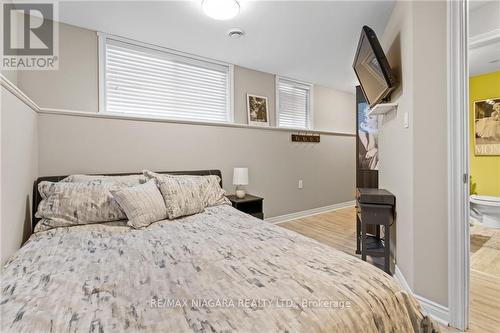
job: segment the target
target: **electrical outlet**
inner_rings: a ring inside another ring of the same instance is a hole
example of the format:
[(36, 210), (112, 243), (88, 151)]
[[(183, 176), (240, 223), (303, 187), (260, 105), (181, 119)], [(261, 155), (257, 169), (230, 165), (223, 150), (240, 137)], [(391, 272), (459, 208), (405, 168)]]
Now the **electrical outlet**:
[(304, 181), (300, 180), (298, 182), (298, 189), (303, 189), (303, 182)]

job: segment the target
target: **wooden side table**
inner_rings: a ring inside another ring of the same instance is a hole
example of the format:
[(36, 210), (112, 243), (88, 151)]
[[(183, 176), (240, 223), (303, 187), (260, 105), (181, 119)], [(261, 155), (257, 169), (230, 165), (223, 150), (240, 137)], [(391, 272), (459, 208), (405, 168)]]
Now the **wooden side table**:
[(227, 197), (231, 202), (233, 207), (243, 212), (253, 216), (260, 219), (264, 219), (263, 208), (263, 198), (248, 194), (242, 199), (236, 197), (235, 195), (228, 195)]
[[(356, 205), (357, 209), (356, 219), (357, 239), (357, 246), (356, 253), (361, 255), (361, 259), (365, 261), (367, 256), (380, 257), (384, 257), (384, 266), (383, 268), (385, 272), (392, 275), (391, 268), (392, 263), (390, 246), (391, 238), (390, 230), (395, 218), (395, 197), (388, 191), (381, 189), (372, 189), (358, 188), (356, 197), (357, 199)], [(376, 231), (374, 235), (367, 232), (367, 226), (375, 226)], [(384, 228), (384, 238), (381, 237), (380, 226)]]

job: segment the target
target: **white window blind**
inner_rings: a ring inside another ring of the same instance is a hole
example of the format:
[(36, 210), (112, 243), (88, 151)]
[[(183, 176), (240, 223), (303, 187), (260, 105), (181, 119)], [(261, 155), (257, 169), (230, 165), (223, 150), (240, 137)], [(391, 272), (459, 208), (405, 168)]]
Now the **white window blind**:
[(278, 78), (277, 83), (278, 115), (277, 113), (278, 127), (299, 128), (309, 129), (311, 126), (311, 85), (283, 78)]
[(121, 41), (105, 38), (104, 44), (104, 72), (101, 77), (104, 81), (103, 106), (106, 112), (121, 113), (138, 115), (159, 116), (173, 119), (217, 122), (225, 122), (232, 121), (230, 105), (230, 66), (206, 61), (143, 46), (136, 45)]

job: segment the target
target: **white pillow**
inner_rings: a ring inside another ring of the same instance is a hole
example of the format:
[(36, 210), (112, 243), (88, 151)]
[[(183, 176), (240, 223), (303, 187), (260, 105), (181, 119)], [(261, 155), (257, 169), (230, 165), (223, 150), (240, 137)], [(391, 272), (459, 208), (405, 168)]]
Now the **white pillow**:
[(200, 190), (200, 185), (198, 181), (192, 177), (174, 177), (170, 175), (161, 175), (148, 171), (143, 172), (147, 178), (154, 179), (159, 188), (164, 200), (167, 211), (167, 215), (169, 219), (174, 219), (181, 216), (192, 215), (198, 213), (203, 212), (205, 206), (203, 197)]
[(155, 222), (166, 219), (167, 215), (166, 207), (162, 195), (156, 185), (154, 180), (150, 180), (144, 184), (123, 188), (117, 191), (111, 191), (115, 199), (123, 210), (128, 218), (128, 225), (134, 228), (140, 228), (145, 227)]
[(39, 203), (35, 217), (43, 219), (37, 225), (35, 229), (36, 232), (56, 227), (62, 227), (94, 223), (106, 222), (122, 220), (126, 218), (124, 213), (114, 199), (110, 191), (113, 189), (117, 190), (124, 186), (114, 183), (105, 183), (101, 184), (85, 183), (75, 183), (55, 182), (41, 181), (38, 186), (39, 192), (43, 200)]
[(220, 183), (221, 180), (219, 176), (215, 175), (197, 176), (199, 175), (180, 175), (158, 174), (147, 170), (143, 171), (146, 178), (151, 179), (158, 179), (162, 177), (184, 178), (189, 180), (198, 187), (203, 205), (205, 207), (215, 206), (220, 205), (226, 204), (231, 205), (231, 202), (227, 199), (225, 191), (221, 188)]

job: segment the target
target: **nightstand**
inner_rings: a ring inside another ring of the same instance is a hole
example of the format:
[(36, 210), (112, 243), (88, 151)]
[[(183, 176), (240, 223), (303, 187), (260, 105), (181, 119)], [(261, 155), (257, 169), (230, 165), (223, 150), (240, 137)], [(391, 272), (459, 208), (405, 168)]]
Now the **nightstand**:
[[(391, 227), (395, 219), (395, 208), (396, 200), (395, 196), (386, 190), (382, 189), (366, 188), (358, 188), (356, 194), (356, 202), (357, 212), (356, 221), (357, 245), (356, 254), (361, 254), (361, 260), (366, 261), (367, 255), (373, 257), (384, 257), (384, 263), (383, 268), (386, 273), (392, 275), (392, 262), (390, 245), (391, 241)], [(375, 226), (375, 234), (370, 234), (366, 231), (368, 226)], [(382, 239), (380, 231), (382, 225), (384, 232), (384, 236)]]
[(233, 207), (243, 212), (253, 216), (260, 219), (264, 219), (263, 208), (263, 198), (248, 194), (242, 199), (236, 197), (235, 195), (228, 195), (227, 197), (231, 202)]

